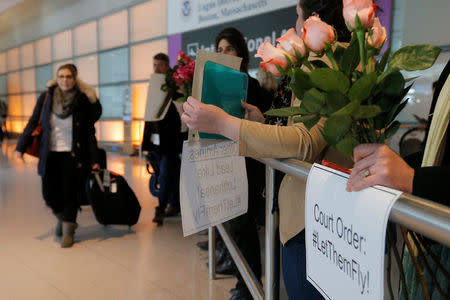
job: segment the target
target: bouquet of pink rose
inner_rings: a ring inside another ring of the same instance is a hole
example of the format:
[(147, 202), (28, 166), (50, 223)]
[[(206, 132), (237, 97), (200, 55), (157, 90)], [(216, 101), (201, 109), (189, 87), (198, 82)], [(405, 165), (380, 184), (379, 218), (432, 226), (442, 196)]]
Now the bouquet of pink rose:
[[(343, 15), (348, 28), (352, 33), (352, 39), (346, 48), (336, 43), (336, 34), (334, 28), (321, 20), (317, 14), (304, 21), (301, 38), (296, 34), (294, 28), (278, 39), (277, 48), (267, 40), (261, 44), (255, 57), (262, 57), (261, 67), (277, 76), (286, 75), (290, 76), (290, 87), (297, 98), (302, 100), (300, 106), (269, 110), (265, 115), (283, 117), (294, 116), (294, 122), (302, 122), (309, 130), (323, 117), (327, 118), (322, 134), (327, 143), (347, 156), (352, 156), (353, 148), (362, 143), (382, 143), (396, 132), (400, 124), (395, 118), (408, 102), (404, 99), (412, 84), (406, 87), (407, 82), (412, 79), (405, 79), (400, 70), (412, 71), (425, 69), (432, 66), (440, 52), (440, 48), (425, 44), (408, 46), (401, 48), (391, 55), (389, 47), (380, 59), (376, 59), (386, 39), (386, 30), (375, 16), (376, 5), (370, 0), (343, 0)], [(329, 64), (324, 62), (323, 55), (329, 60)]]
[[(176, 65), (166, 74), (165, 83), (161, 86), (161, 90), (166, 91), (170, 99), (177, 101), (186, 101), (187, 97), (191, 96), (192, 92), (192, 85), (195, 66), (195, 61), (193, 60), (182, 51), (180, 51), (177, 60), (178, 64)], [(173, 99), (174, 96), (177, 92), (182, 93), (184, 96), (177, 99)]]

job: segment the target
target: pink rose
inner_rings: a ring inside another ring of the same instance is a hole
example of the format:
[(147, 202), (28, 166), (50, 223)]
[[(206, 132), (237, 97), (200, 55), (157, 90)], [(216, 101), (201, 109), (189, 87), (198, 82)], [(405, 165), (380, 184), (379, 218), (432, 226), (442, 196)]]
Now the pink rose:
[(282, 75), (278, 70), (276, 67), (276, 65), (272, 63), (260, 62), (260, 67), (267, 72), (271, 73), (276, 76), (282, 76)]
[(326, 43), (332, 44), (335, 40), (335, 33), (333, 27), (324, 22), (317, 16), (311, 16), (304, 22), (303, 27), (303, 34), (302, 38), (308, 48), (313, 51), (318, 52), (322, 51), (324, 48)]
[(259, 57), (263, 59), (263, 62), (260, 63), (260, 65), (264, 70), (273, 74), (277, 76), (281, 76), (281, 73), (278, 71), (276, 65), (284, 69), (289, 65), (289, 63), (286, 57), (287, 56), (292, 59), (288, 53), (281, 49), (275, 47), (271, 44), (269, 40), (265, 40), (258, 48), (257, 53), (254, 57)]
[(295, 58), (296, 54), (296, 51), (302, 55), (300, 56), (305, 56), (306, 52), (306, 50), (303, 41), (295, 32), (294, 28), (290, 28), (284, 35), (277, 39), (276, 40), (284, 51), (288, 52), (291, 56)]
[(345, 20), (351, 31), (356, 28), (355, 20), (357, 14), (361, 22), (362, 26), (365, 28), (369, 28), (372, 26), (374, 18), (377, 5), (373, 4), (373, 0), (343, 0), (343, 15)]
[(367, 40), (369, 45), (374, 48), (381, 48), (383, 45), (387, 37), (386, 29), (381, 24), (379, 20), (379, 18), (375, 18), (374, 21), (372, 28), (372, 36), (370, 36), (367, 32), (368, 37)]

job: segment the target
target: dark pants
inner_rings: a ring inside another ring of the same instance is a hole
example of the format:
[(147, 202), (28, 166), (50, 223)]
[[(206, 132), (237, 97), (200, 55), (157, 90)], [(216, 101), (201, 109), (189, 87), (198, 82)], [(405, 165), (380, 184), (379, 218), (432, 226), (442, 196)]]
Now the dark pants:
[(50, 152), (48, 156), (46, 170), (45, 174), (42, 178), (42, 192), (47, 205), (51, 208), (54, 214), (62, 214), (63, 221), (72, 222), (76, 222), (77, 212), (79, 207), (77, 193), (80, 186), (81, 175), (80, 170), (76, 168), (75, 163), (69, 152)]
[(309, 299), (307, 300), (324, 299), (321, 295), (306, 279), (306, 260), (305, 237), (305, 232), (304, 230), (298, 234), (287, 242), (282, 248), (282, 269), (285, 286), (290, 300)]
[(181, 162), (178, 153), (170, 153), (166, 154), (160, 153), (156, 153), (159, 161), (159, 174), (158, 181), (160, 186), (159, 191), (159, 206), (155, 209), (160, 213), (164, 212), (167, 205), (168, 204), (177, 209), (178, 209), (180, 205), (179, 198), (179, 183)]
[[(262, 272), (261, 259), (260, 255), (261, 251), (257, 228), (258, 226), (258, 219), (261, 218), (261, 212), (264, 216), (265, 201), (262, 195), (265, 185), (265, 165), (250, 158), (246, 158), (246, 165), (248, 181), (248, 210), (247, 214), (242, 215), (225, 223), (225, 226), (236, 243), (247, 262), (257, 278), (261, 279)], [(247, 286), (239, 273), (237, 276), (238, 281), (236, 285), (237, 288), (241, 288)]]

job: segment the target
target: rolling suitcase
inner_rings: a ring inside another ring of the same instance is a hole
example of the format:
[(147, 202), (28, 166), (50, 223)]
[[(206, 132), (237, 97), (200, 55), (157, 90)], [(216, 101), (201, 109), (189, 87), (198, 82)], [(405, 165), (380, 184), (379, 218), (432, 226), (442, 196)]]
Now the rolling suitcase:
[[(98, 148), (98, 153), (100, 169), (107, 169), (107, 157), (106, 152), (103, 148)], [(86, 191), (84, 188), (81, 188), (79, 193), (78, 194), (78, 202), (80, 206), (80, 210), (81, 210), (81, 206), (90, 205), (90, 203), (88, 199), (87, 198)], [(84, 186), (84, 183), (89, 179), (85, 177), (85, 178), (82, 179), (82, 187)]]
[(119, 174), (106, 170), (102, 170), (99, 172), (91, 175), (86, 184), (86, 194), (95, 216), (99, 223), (105, 225), (126, 225), (131, 226), (137, 223), (141, 211), (141, 207), (133, 191), (124, 178), (124, 177)]

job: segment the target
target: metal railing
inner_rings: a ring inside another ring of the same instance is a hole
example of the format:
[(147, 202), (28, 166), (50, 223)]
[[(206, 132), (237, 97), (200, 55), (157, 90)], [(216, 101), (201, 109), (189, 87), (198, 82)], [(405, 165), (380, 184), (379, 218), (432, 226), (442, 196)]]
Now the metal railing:
[[(308, 163), (292, 159), (257, 159), (266, 165), (266, 208), (265, 241), (266, 252), (265, 259), (265, 292), (233, 240), (222, 225), (218, 225), (217, 228), (238, 269), (254, 299), (266, 299), (271, 300), (279, 298), (279, 268), (280, 258), (279, 251), (280, 243), (276, 236), (278, 228), (278, 214), (273, 211), (274, 187), (274, 169), (278, 170), (290, 175), (306, 180), (312, 165)], [(450, 207), (408, 194), (403, 193), (395, 203), (389, 215), (389, 220), (426, 236), (445, 245), (450, 247)], [(211, 280), (215, 279), (215, 234), (214, 227), (209, 227), (209, 274)]]

